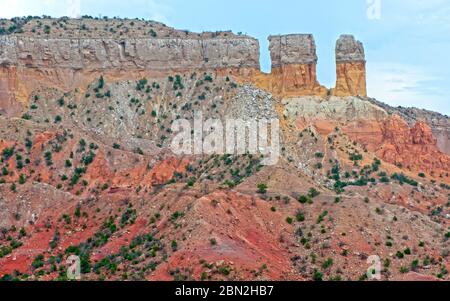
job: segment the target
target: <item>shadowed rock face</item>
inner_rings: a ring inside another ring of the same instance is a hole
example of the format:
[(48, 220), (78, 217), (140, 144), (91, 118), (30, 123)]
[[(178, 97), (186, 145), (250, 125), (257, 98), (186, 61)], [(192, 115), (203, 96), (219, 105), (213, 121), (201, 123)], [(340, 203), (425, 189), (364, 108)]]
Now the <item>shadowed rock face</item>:
[(342, 35), (338, 40), (336, 44), (336, 86), (333, 91), (333, 95), (338, 96), (367, 96), (365, 58), (364, 49), (362, 43), (358, 41), (351, 35)]

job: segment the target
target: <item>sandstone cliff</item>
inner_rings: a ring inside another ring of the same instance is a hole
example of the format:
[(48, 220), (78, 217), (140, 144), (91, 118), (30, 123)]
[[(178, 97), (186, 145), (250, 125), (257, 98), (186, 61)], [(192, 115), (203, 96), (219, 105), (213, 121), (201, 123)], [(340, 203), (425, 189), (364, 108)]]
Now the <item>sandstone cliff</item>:
[[(139, 77), (143, 73), (159, 74), (163, 76), (177, 72), (191, 72), (222, 69), (237, 70), (241, 73), (259, 69), (259, 41), (253, 38), (225, 32), (196, 34), (169, 28), (157, 23), (150, 23), (139, 21), (67, 20), (61, 19), (55, 20), (51, 19), (35, 20), (31, 19), (17, 31), (0, 37), (0, 110), (9, 115), (15, 115), (28, 102), (28, 98), (32, 91), (43, 85), (68, 90), (79, 88), (86, 85), (101, 74), (117, 79), (122, 78)], [(117, 34), (117, 28), (122, 29), (122, 34)], [(47, 32), (40, 32), (43, 28), (48, 28)]]
[(84, 86), (95, 77), (101, 74), (109, 75), (117, 78), (133, 77), (133, 73), (148, 72), (164, 74), (178, 72), (225, 69), (237, 69), (241, 72), (248, 70), (259, 70), (259, 49), (258, 40), (244, 37), (214, 38), (203, 37), (193, 38), (140, 38), (136, 39), (88, 38), (35, 38), (11, 36), (0, 37), (0, 92), (1, 98), (0, 103), (10, 115), (17, 112), (17, 102), (25, 104), (31, 92), (43, 85), (69, 90)]
[(158, 71), (215, 69), (224, 68), (254, 68), (259, 69), (259, 48), (257, 39), (239, 37), (219, 38), (142, 38), (136, 39), (130, 38), (122, 40), (107, 38), (34, 38), (10, 36), (0, 37), (0, 66), (16, 66), (20, 68), (59, 69), (70, 69), (74, 72), (81, 70), (87, 71), (117, 69), (131, 69), (144, 70), (148, 69)]
[(338, 40), (336, 44), (336, 86), (333, 91), (333, 95), (338, 96), (367, 96), (366, 83), (366, 72), (365, 63), (366, 65), (364, 50), (362, 43), (358, 41), (351, 35), (342, 35)]
[[(214, 71), (235, 76), (243, 82), (250, 82), (280, 97), (297, 96), (326, 96), (330, 92), (318, 82), (316, 73), (317, 57), (314, 37), (310, 34), (277, 35), (269, 37), (272, 68), (270, 75), (260, 72), (259, 43), (257, 39), (247, 36), (234, 34), (230, 32), (215, 32), (195, 33), (174, 29), (157, 22), (134, 20), (109, 19), (105, 20), (91, 19), (74, 20), (65, 18), (57, 19), (35, 19), (30, 17), (16, 21), (3, 20), (0, 27), (0, 112), (9, 116), (17, 116), (28, 103), (28, 99), (32, 92), (42, 86), (52, 87), (68, 91), (85, 86), (100, 75), (117, 80), (147, 76), (165, 77), (176, 72)], [(343, 34), (337, 42), (336, 51), (337, 73), (337, 83), (332, 95), (339, 96), (366, 96), (365, 61), (363, 45), (351, 36)]]
[(272, 58), (271, 85), (271, 89), (275, 94), (290, 95), (326, 95), (326, 89), (320, 85), (317, 79), (316, 67), (318, 59), (316, 53), (316, 47), (314, 37), (310, 34), (294, 34), (296, 35), (272, 36), (269, 37), (271, 60)]
[(327, 89), (319, 84), (317, 77), (316, 67), (318, 59), (316, 52), (316, 47), (314, 37), (310, 34), (291, 34), (289, 35), (283, 35), (271, 36), (268, 38), (269, 42), (269, 48), (272, 64), (271, 73), (267, 74), (261, 73), (254, 74), (250, 79), (255, 85), (280, 97), (299, 96), (327, 96)]

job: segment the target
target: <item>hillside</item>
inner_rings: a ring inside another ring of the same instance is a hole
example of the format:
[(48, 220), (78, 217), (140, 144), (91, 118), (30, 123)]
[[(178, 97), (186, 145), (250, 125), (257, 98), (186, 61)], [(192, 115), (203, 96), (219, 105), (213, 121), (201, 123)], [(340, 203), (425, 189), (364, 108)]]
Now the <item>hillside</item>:
[[(269, 37), (272, 66), (271, 73), (262, 73), (259, 63), (259, 42), (254, 38), (229, 32), (195, 33), (171, 28), (159, 23), (141, 20), (24, 18), (0, 21), (0, 276), (5, 280), (66, 280), (66, 258), (74, 253), (81, 258), (82, 280), (367, 280), (368, 256), (379, 256), (382, 263), (382, 280), (447, 280), (450, 266), (450, 117), (418, 109), (393, 108), (367, 95), (364, 45), (350, 35), (341, 35), (336, 45), (336, 86), (331, 88), (320, 85), (316, 73), (317, 55), (313, 34), (297, 34)], [(172, 125), (183, 118), (192, 121), (196, 112), (202, 112), (203, 119), (280, 120), (280, 158), (275, 165), (264, 165), (261, 153), (177, 155), (171, 149)]]

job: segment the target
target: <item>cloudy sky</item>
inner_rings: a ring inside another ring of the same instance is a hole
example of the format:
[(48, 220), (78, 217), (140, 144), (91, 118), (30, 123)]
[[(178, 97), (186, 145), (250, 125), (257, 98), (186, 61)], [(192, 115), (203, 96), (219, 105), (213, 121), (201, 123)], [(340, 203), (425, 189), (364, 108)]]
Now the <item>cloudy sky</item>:
[(319, 54), (318, 75), (320, 82), (328, 87), (332, 87), (335, 81), (334, 42), (341, 33), (352, 33), (365, 44), (368, 66), (368, 87), (369, 95), (392, 105), (413, 106), (429, 109), (450, 115), (450, 0), (350, 0), (335, 1), (325, 0), (146, 0), (0, 0), (0, 17), (8, 17), (30, 15), (49, 15), (53, 16), (78, 15), (136, 17), (157, 20), (177, 28), (198, 31), (233, 30), (235, 32), (243, 32), (258, 38), (261, 44), (261, 63), (264, 71), (270, 70), (267, 36), (271, 34), (302, 33), (314, 33)]

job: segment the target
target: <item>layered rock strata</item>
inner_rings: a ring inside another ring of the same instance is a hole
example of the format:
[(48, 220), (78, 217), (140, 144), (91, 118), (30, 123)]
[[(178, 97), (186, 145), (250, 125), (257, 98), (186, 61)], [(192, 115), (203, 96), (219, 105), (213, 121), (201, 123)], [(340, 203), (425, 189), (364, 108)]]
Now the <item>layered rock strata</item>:
[(58, 88), (66, 91), (78, 88), (83, 89), (99, 75), (103, 75), (114, 80), (138, 78), (145, 76), (164, 76), (178, 72), (191, 72), (224, 70), (233, 70), (237, 73), (246, 75), (259, 70), (259, 43), (256, 39), (243, 36), (231, 35), (226, 37), (205, 35), (196, 36), (190, 35), (185, 38), (128, 38), (122, 39), (105, 37), (101, 38), (81, 38), (30, 37), (19, 35), (12, 35), (0, 36), (0, 113), (10, 116), (17, 115), (17, 111), (28, 103), (28, 99), (33, 91), (42, 87), (49, 87)]
[(227, 38), (150, 38), (128, 39), (123, 40), (108, 38), (101, 38), (97, 39), (91, 38), (84, 39), (68, 38), (34, 38), (11, 36), (0, 37), (0, 66), (15, 66), (23, 68), (34, 68), (45, 69), (49, 68), (79, 70), (139, 69), (143, 70), (148, 69), (158, 71), (215, 69), (224, 68), (252, 68), (259, 69), (259, 44), (256, 39), (236, 36)]
[(272, 67), (270, 85), (270, 90), (276, 94), (289, 95), (322, 95), (326, 94), (326, 88), (320, 85), (317, 79), (316, 69), (318, 58), (317, 59), (315, 40), (311, 34), (292, 34), (294, 35), (269, 36), (269, 47), (272, 63)]
[(366, 64), (363, 44), (355, 39), (352, 35), (342, 35), (338, 40), (336, 44), (336, 86), (332, 92), (333, 95), (342, 97), (347, 96), (359, 96), (366, 97), (367, 95), (366, 80)]

